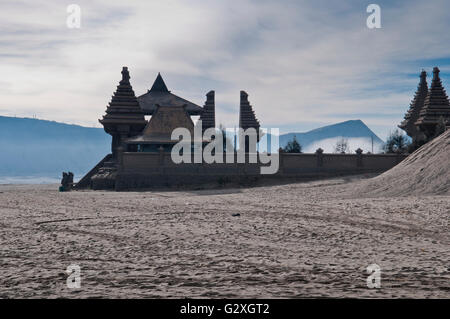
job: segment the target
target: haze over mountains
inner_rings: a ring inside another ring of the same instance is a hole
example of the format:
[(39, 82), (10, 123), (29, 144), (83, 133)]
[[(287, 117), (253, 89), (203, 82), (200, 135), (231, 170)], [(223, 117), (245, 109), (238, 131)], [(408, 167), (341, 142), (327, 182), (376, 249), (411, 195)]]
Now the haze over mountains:
[[(0, 116), (0, 183), (6, 183), (10, 181), (9, 177), (41, 177), (44, 182), (51, 180), (54, 181), (59, 179), (63, 171), (71, 171), (75, 173), (75, 179), (80, 178), (104, 157), (110, 150), (111, 137), (101, 128), (91, 128), (37, 119), (8, 117)], [(314, 152), (319, 146), (327, 152), (332, 152), (337, 139), (341, 137), (347, 138), (351, 151), (356, 150), (359, 146), (365, 151), (371, 151), (371, 138), (373, 137), (374, 145), (379, 146), (384, 142), (379, 138), (360, 120), (352, 120), (319, 128), (305, 133), (292, 133), (280, 135), (280, 146), (284, 146), (295, 135), (301, 144), (304, 152)], [(265, 148), (262, 144), (260, 150)]]
[(6, 117), (0, 116), (0, 181), (6, 176), (48, 177), (54, 179), (60, 178), (62, 171), (74, 171), (76, 179), (89, 170), (110, 151), (110, 145), (111, 137), (99, 128), (91, 128), (37, 119)]
[[(373, 152), (375, 153), (380, 152), (384, 142), (363, 122), (360, 120), (351, 120), (322, 127), (306, 132), (290, 133), (280, 135), (279, 144), (280, 147), (285, 147), (287, 143), (295, 137), (302, 147), (302, 152), (307, 153), (314, 153), (319, 147), (323, 149), (325, 153), (333, 153), (337, 141), (343, 138), (346, 139), (349, 147), (349, 151), (354, 153), (359, 147), (365, 152), (372, 152), (372, 141), (373, 143)], [(260, 146), (260, 150), (265, 148), (265, 143), (263, 142)], [(275, 150), (272, 144), (272, 151), (276, 151)]]

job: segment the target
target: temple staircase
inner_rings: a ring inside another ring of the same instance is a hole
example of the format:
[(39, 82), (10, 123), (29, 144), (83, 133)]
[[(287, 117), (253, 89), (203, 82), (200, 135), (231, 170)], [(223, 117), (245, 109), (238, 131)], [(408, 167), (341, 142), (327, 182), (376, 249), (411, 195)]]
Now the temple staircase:
[(112, 160), (112, 154), (108, 154), (93, 168), (77, 183), (75, 184), (74, 189), (82, 189), (89, 188), (91, 185), (91, 180), (92, 176), (96, 174), (102, 168), (106, 166), (109, 167), (113, 168), (114, 164), (111, 160)]

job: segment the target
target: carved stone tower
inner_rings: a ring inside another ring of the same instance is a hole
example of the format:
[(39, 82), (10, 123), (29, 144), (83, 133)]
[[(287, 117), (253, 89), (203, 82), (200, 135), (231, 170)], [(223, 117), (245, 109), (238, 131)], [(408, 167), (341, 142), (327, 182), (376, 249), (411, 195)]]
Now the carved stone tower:
[[(256, 130), (256, 140), (259, 141), (260, 137), (260, 124), (256, 117), (251, 105), (248, 100), (248, 94), (244, 91), (240, 91), (240, 102), (239, 123), (239, 127), (245, 130), (252, 128)], [(249, 150), (249, 142), (246, 137), (245, 144), (245, 149), (247, 153)]]
[(414, 140), (420, 140), (424, 138), (420, 135), (423, 135), (415, 124), (419, 117), (421, 110), (423, 109), (424, 103), (428, 93), (428, 85), (426, 79), (427, 75), (426, 71), (423, 70), (420, 75), (420, 81), (416, 92), (414, 98), (411, 103), (409, 109), (405, 115), (404, 119), (398, 127), (402, 129)]
[(441, 117), (446, 121), (450, 121), (450, 105), (448, 97), (444, 88), (443, 88), (441, 80), (439, 76), (440, 69), (436, 66), (433, 70), (433, 78), (431, 86), (429, 90), (422, 109), (420, 112), (419, 117), (415, 124), (419, 126), (420, 130), (424, 132), (428, 138), (433, 137), (437, 126)]
[(127, 67), (123, 67), (122, 72), (122, 78), (106, 110), (106, 114), (98, 121), (104, 126), (104, 130), (109, 134), (112, 135), (112, 143), (111, 150), (114, 158), (116, 158), (117, 152), (117, 148), (122, 145), (125, 138), (131, 137), (139, 134), (143, 130), (147, 123), (144, 116), (144, 113), (140, 107), (134, 92), (130, 83), (130, 75)]
[(209, 128), (215, 128), (215, 91), (211, 91), (206, 94), (207, 99), (204, 104), (203, 111), (200, 117), (200, 120), (202, 120), (202, 126), (203, 132)]

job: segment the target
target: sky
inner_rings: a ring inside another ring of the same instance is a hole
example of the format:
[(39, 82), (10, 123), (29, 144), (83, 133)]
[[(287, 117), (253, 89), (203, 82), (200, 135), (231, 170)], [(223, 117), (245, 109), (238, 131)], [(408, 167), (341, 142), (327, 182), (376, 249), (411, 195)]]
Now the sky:
[[(39, 118), (89, 126), (101, 127), (98, 120), (103, 114), (120, 79), (122, 66), (128, 66), (135, 95), (147, 93), (159, 71), (171, 92), (202, 106), (209, 90), (216, 90), (216, 122), (228, 127), (238, 126), (239, 91), (245, 89), (262, 127), (279, 127), (281, 133), (300, 132), (351, 119), (362, 119), (382, 140), (400, 123), (416, 90), (421, 69), (429, 73), (429, 84), (433, 66), (439, 65), (444, 86), (450, 86), (450, 2), (446, 0), (396, 1), (250, 0), (226, 1), (174, 0), (122, 1), (100, 0), (42, 1), (0, 0), (0, 115)], [(367, 16), (366, 8), (373, 2), (381, 7), (381, 29), (369, 29), (366, 24)], [(68, 28), (66, 21), (69, 16), (67, 6), (73, 3), (81, 7), (81, 28)]]

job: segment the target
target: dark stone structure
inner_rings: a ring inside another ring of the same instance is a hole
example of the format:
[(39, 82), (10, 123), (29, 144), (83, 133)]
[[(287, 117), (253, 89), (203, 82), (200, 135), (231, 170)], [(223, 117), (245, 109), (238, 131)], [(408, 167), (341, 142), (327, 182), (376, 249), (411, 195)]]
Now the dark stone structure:
[[(240, 100), (239, 123), (239, 127), (244, 130), (251, 128), (255, 129), (257, 135), (255, 140), (259, 141), (261, 136), (260, 131), (260, 124), (256, 117), (252, 107), (248, 100), (248, 94), (244, 91), (240, 91)], [(253, 151), (257, 150), (249, 150), (249, 139), (250, 138), (246, 137), (245, 144), (245, 152)]]
[(402, 129), (415, 141), (421, 141), (425, 139), (424, 134), (420, 131), (418, 126), (414, 123), (418, 120), (420, 113), (423, 109), (425, 100), (428, 94), (428, 86), (426, 78), (427, 74), (425, 70), (423, 70), (420, 75), (420, 81), (416, 92), (414, 98), (411, 103), (409, 109), (405, 115), (404, 119), (398, 127)]
[(161, 149), (166, 152), (170, 152), (174, 144), (178, 143), (180, 139), (172, 139), (171, 136), (172, 132), (177, 128), (186, 128), (190, 133), (193, 138), (194, 134), (194, 124), (186, 110), (186, 105), (178, 106), (162, 106), (158, 105), (152, 116), (142, 133), (137, 136), (125, 140), (126, 148), (127, 151), (143, 152), (160, 152)]
[(63, 172), (62, 175), (61, 185), (59, 189), (61, 191), (68, 191), (72, 190), (74, 182), (73, 184), (73, 182), (74, 174), (71, 172)]
[(200, 117), (200, 120), (202, 120), (202, 128), (203, 132), (207, 130), (209, 128), (214, 128), (216, 127), (215, 122), (215, 91), (211, 91), (206, 94), (207, 98), (203, 108), (203, 111)]
[(446, 122), (450, 121), (450, 105), (448, 97), (440, 79), (439, 74), (440, 71), (438, 67), (433, 68), (433, 79), (422, 109), (421, 110), (418, 118), (415, 124), (425, 134), (427, 138), (432, 138), (435, 134), (436, 128), (441, 118)]
[[(122, 79), (107, 108), (106, 113), (99, 122), (104, 126), (105, 131), (113, 137), (111, 150), (112, 154), (108, 155), (80, 180), (76, 186), (78, 189), (88, 187), (103, 188), (107, 189), (114, 188), (118, 177), (123, 169), (123, 158), (126, 153), (136, 154), (146, 152), (158, 153), (160, 163), (164, 152), (170, 152), (173, 145), (180, 141), (171, 137), (172, 131), (176, 128), (187, 128), (194, 137), (194, 124), (190, 116), (199, 115), (204, 124), (204, 130), (211, 127), (215, 127), (215, 112), (214, 91), (210, 91), (207, 95), (207, 99), (203, 108), (170, 92), (159, 72), (150, 90), (146, 93), (136, 98), (135, 94), (130, 83), (130, 75), (127, 67), (123, 67), (122, 74)], [(145, 119), (145, 115), (152, 115), (149, 123)]]
[[(270, 179), (277, 180), (325, 177), (373, 172), (382, 172), (394, 166), (404, 158), (393, 155), (365, 155), (359, 149), (357, 154), (324, 154), (320, 149), (314, 154), (287, 154), (283, 152), (272, 154), (280, 168), (271, 175), (261, 175), (261, 166), (271, 166), (265, 162), (239, 162), (237, 153), (231, 154), (232, 161), (228, 161), (228, 154), (224, 155), (223, 162), (206, 163), (202, 157), (197, 162), (194, 142), (203, 146), (209, 141), (190, 141), (192, 159), (190, 163), (174, 163), (171, 157), (171, 151), (174, 144), (180, 142), (177, 136), (172, 137), (172, 133), (175, 128), (184, 128), (194, 137), (195, 128), (191, 116), (200, 115), (204, 129), (216, 127), (214, 91), (210, 91), (206, 96), (204, 108), (171, 93), (159, 73), (149, 92), (136, 98), (130, 82), (130, 76), (126, 66), (122, 71), (122, 79), (107, 108), (106, 113), (100, 121), (107, 133), (112, 135), (112, 154), (108, 154), (90, 171), (85, 175), (75, 187), (79, 189), (84, 188), (125, 190), (146, 188), (203, 185), (235, 183), (251, 185), (260, 180)], [(248, 94), (241, 90), (240, 96), (239, 127), (244, 130), (255, 129), (256, 141), (260, 139), (260, 124), (248, 99)], [(246, 140), (245, 146), (246, 152), (245, 157), (249, 157), (257, 152), (250, 149)], [(151, 115), (150, 121), (146, 121), (144, 115)]]
[(152, 115), (156, 110), (158, 105), (171, 106), (175, 106), (186, 105), (186, 110), (189, 115), (201, 115), (203, 112), (203, 108), (170, 92), (167, 87), (160, 73), (158, 75), (151, 88), (148, 92), (138, 97), (139, 104), (146, 116), (147, 115)]
[(99, 122), (104, 126), (104, 130), (109, 134), (112, 135), (112, 144), (111, 149), (113, 158), (117, 158), (117, 147), (122, 146), (125, 139), (139, 134), (143, 130), (147, 123), (145, 119), (144, 114), (138, 102), (129, 80), (130, 80), (129, 72), (127, 67), (123, 67), (122, 74), (122, 79), (117, 87), (117, 89), (113, 96), (111, 101), (107, 107), (106, 114)]
[[(318, 152), (314, 154), (292, 153), (279, 153), (279, 169), (276, 174), (268, 175), (261, 175), (260, 168), (265, 164), (257, 163), (237, 163), (237, 159), (232, 163), (218, 163), (208, 164), (204, 162), (185, 164), (187, 163), (176, 164), (172, 161), (170, 153), (162, 151), (158, 153), (148, 152), (124, 152), (120, 168), (117, 174), (114, 185), (110, 188), (120, 191), (136, 189), (142, 189), (182, 187), (182, 188), (201, 187), (207, 188), (228, 185), (235, 187), (241, 185), (250, 186), (261, 182), (278, 183), (288, 181), (299, 181), (307, 179), (327, 178), (337, 176), (372, 173), (381, 173), (395, 166), (407, 156), (406, 154), (325, 154)], [(95, 189), (106, 189), (104, 182), (96, 179), (92, 186)]]

